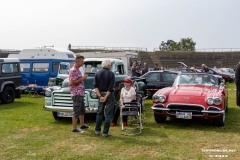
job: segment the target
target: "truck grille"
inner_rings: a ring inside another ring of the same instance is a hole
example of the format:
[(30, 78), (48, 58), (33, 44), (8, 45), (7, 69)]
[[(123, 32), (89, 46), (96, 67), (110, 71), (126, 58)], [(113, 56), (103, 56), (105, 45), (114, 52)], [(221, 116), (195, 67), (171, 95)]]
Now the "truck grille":
[[(61, 106), (68, 107), (66, 106), (73, 107), (73, 103), (72, 98), (70, 93), (66, 93), (57, 92), (53, 93), (53, 106)], [(85, 105), (86, 106), (88, 106), (88, 104), (86, 104), (86, 93), (85, 95), (85, 99), (84, 97)]]

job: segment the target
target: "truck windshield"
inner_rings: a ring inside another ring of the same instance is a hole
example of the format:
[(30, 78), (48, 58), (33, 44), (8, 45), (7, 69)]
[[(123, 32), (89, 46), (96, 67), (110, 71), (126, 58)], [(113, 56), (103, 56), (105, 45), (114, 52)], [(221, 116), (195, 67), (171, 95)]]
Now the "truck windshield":
[(89, 62), (84, 62), (85, 73), (86, 72), (93, 72), (94, 73), (98, 71), (102, 68), (101, 65), (102, 61), (93, 61)]

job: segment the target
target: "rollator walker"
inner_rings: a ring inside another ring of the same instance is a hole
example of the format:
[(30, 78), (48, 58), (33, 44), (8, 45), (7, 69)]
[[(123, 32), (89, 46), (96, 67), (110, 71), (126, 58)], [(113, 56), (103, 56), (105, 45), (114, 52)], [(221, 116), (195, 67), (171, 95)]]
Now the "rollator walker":
[[(120, 107), (120, 114), (121, 124), (122, 134), (125, 135), (134, 135), (141, 134), (141, 130), (143, 129), (143, 125), (146, 121), (144, 109), (144, 100), (143, 95), (139, 90), (136, 95), (136, 100), (134, 101), (129, 102), (122, 104), (124, 105)], [(123, 125), (123, 116), (127, 116), (128, 121), (127, 122), (128, 125), (126, 126)]]

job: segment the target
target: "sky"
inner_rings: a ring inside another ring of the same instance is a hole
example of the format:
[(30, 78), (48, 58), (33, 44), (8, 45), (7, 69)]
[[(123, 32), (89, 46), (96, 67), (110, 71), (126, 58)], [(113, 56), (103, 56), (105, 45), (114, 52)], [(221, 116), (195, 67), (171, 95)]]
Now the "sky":
[(147, 48), (148, 52), (154, 50), (154, 48), (158, 48), (162, 41), (172, 40), (178, 42), (183, 38), (192, 38), (196, 45), (196, 49), (219, 48), (240, 48), (240, 22), (238, 18), (240, 17), (240, 0), (9, 0), (0, 2), (0, 49), (23, 49), (54, 45), (56, 47), (63, 48), (67, 48), (69, 43), (73, 46), (94, 46), (117, 47), (130, 47)]

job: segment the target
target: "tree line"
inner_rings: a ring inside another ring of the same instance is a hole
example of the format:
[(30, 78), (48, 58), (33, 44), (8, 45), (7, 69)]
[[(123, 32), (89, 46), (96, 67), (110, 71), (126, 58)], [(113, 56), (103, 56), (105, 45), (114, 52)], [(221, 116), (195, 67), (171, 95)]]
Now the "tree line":
[(165, 51), (195, 51), (195, 48), (196, 42), (193, 41), (192, 38), (181, 38), (180, 42), (176, 42), (172, 40), (167, 40), (166, 42), (162, 41), (159, 47), (160, 50)]

